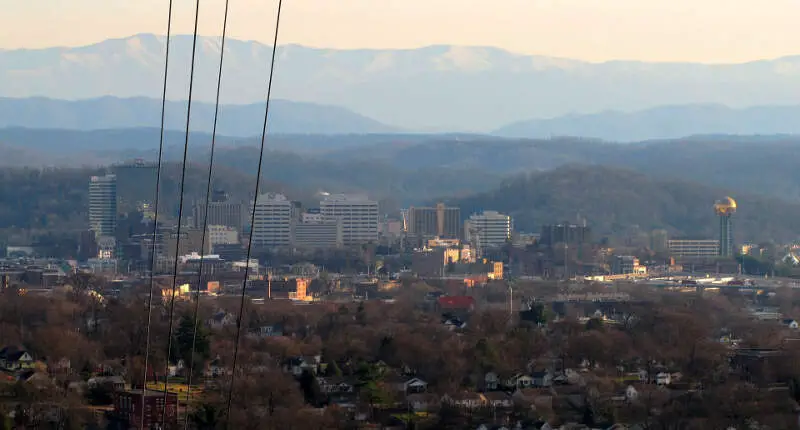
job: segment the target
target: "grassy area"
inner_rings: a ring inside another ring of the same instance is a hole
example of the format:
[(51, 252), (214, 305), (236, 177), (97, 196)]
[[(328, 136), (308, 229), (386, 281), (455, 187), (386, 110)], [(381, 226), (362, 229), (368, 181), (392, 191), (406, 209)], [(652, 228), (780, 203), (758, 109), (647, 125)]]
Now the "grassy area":
[[(204, 392), (203, 388), (195, 385), (190, 387), (184, 383), (169, 383), (167, 388), (169, 393), (174, 393), (178, 395), (178, 401), (184, 403), (189, 400), (189, 395), (191, 395), (191, 400), (195, 401), (203, 396)], [(147, 389), (160, 391), (164, 391), (165, 387), (165, 384), (160, 382), (149, 382), (147, 385)]]

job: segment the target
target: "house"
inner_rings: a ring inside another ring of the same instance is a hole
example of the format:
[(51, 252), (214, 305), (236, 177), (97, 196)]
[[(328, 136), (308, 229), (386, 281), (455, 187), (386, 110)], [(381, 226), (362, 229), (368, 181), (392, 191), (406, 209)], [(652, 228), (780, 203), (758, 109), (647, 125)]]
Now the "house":
[(666, 385), (670, 385), (672, 381), (672, 375), (668, 372), (660, 372), (656, 374), (654, 379), (656, 384), (662, 386)]
[(219, 311), (207, 320), (207, 326), (213, 329), (218, 329), (223, 327), (235, 325), (236, 323), (236, 317), (232, 314), (228, 312), (223, 311)]
[(531, 380), (531, 386), (538, 387), (548, 387), (552, 385), (553, 378), (553, 374), (548, 370), (533, 371), (530, 376)]
[(797, 321), (793, 319), (783, 319), (782, 322), (783, 325), (791, 329), (798, 329), (799, 325)]
[(118, 376), (97, 376), (90, 378), (87, 382), (87, 387), (90, 389), (97, 388), (106, 387), (115, 392), (124, 390), (125, 386), (125, 381), (122, 377)]
[(416, 377), (407, 378), (402, 376), (391, 376), (386, 378), (385, 383), (387, 387), (396, 391), (407, 393), (421, 393), (427, 391), (427, 383), (421, 379)]
[(0, 349), (0, 367), (6, 370), (13, 371), (32, 369), (35, 364), (31, 355), (23, 348), (12, 346), (8, 346)]
[(440, 404), (440, 399), (435, 394), (427, 393), (415, 393), (407, 396), (406, 398), (406, 402), (409, 408), (414, 412), (428, 412), (436, 410)]
[(205, 370), (204, 375), (209, 378), (215, 378), (224, 375), (228, 374), (228, 370), (222, 366), (222, 363), (219, 355), (217, 355), (215, 359), (211, 360), (207, 365)]
[(495, 372), (491, 371), (487, 372), (484, 378), (484, 389), (488, 391), (493, 391), (499, 389), (501, 384), (500, 376)]
[(637, 400), (639, 396), (639, 393), (633, 385), (628, 385), (625, 389), (612, 396), (612, 401), (623, 402), (631, 402)]
[(525, 388), (533, 386), (534, 382), (534, 378), (530, 376), (521, 373), (517, 373), (507, 379), (504, 383), (505, 387), (510, 389), (521, 388)]
[(487, 401), (485, 397), (479, 393), (468, 391), (464, 391), (451, 395), (445, 394), (442, 399), (442, 402), (449, 404), (453, 406), (468, 409), (474, 409), (482, 407), (486, 405)]
[(457, 318), (446, 318), (443, 323), (444, 326), (448, 329), (452, 331), (453, 331), (457, 329), (462, 329), (466, 328), (467, 324), (463, 321)]
[(275, 324), (273, 325), (267, 325), (261, 326), (256, 329), (251, 331), (248, 335), (252, 338), (282, 337), (284, 335), (283, 326), (279, 324)]
[(317, 355), (318, 356), (297, 356), (284, 360), (283, 367), (285, 371), (292, 374), (294, 377), (301, 377), (304, 371), (308, 371), (315, 375), (318, 373), (321, 362), (321, 356)]
[(33, 370), (25, 370), (19, 373), (17, 380), (24, 383), (30, 384), (38, 388), (54, 388), (54, 382), (52, 378), (46, 373)]
[(326, 394), (333, 394), (352, 393), (356, 390), (354, 384), (349, 382), (342, 378), (332, 377), (318, 377), (317, 382), (320, 388), (320, 391)]
[(486, 399), (488, 406), (495, 408), (501, 409), (505, 408), (507, 409), (512, 407), (513, 405), (512, 399), (510, 395), (504, 392), (498, 391), (490, 392), (482, 394)]

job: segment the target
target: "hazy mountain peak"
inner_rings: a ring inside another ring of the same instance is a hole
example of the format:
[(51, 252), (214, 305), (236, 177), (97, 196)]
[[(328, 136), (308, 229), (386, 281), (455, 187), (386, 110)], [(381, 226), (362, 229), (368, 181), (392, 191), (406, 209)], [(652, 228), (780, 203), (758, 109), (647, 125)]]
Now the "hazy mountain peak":
[[(274, 97), (344, 107), (387, 123), (417, 130), (485, 131), (528, 118), (553, 118), (572, 112), (582, 114), (612, 110), (629, 112), (661, 105), (686, 105), (712, 103), (735, 107), (796, 103), (800, 98), (800, 57), (721, 65), (624, 61), (597, 63), (542, 56), (522, 55), (491, 47), (435, 45), (416, 49), (369, 49), (341, 50), (281, 45), (275, 73)], [(141, 33), (127, 38), (111, 40), (77, 48), (0, 51), (0, 96), (25, 97), (39, 95), (62, 99), (82, 99), (107, 95), (156, 97), (161, 94), (165, 41), (162, 36)], [(262, 102), (265, 91), (271, 48), (258, 42), (231, 40), (227, 47), (222, 103), (239, 104)], [(219, 37), (201, 37), (197, 59), (195, 95), (197, 100), (213, 102), (216, 90), (215, 79), (219, 56)], [(168, 99), (186, 99), (192, 36), (178, 35), (172, 39)]]

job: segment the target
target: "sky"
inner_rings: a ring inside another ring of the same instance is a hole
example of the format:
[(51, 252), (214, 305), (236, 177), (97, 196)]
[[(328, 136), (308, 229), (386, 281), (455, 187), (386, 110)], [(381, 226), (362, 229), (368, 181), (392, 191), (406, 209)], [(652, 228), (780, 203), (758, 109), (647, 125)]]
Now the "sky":
[[(800, 32), (796, 26), (800, 11), (800, 0), (772, 0), (761, 2), (750, 0), (284, 0), (279, 44), (294, 43), (317, 47), (338, 48), (410, 48), (438, 44), (496, 46), (513, 52), (599, 61), (618, 59), (653, 61), (688, 61), (710, 63), (740, 62), (800, 54)], [(110, 38), (125, 37), (140, 33), (165, 34), (168, 0), (0, 0), (0, 49), (32, 48), (86, 45)], [(231, 37), (272, 43), (276, 0), (230, 0), (231, 13), (229, 25)], [(201, 0), (200, 35), (220, 35), (224, 0)], [(174, 33), (190, 34), (193, 25), (195, 0), (174, 0)]]

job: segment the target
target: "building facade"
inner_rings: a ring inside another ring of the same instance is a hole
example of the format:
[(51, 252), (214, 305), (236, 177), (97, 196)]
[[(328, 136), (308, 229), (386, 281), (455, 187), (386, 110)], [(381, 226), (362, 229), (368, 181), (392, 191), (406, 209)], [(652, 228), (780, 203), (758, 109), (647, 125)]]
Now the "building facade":
[(464, 230), (466, 238), (482, 253), (484, 249), (503, 246), (512, 239), (513, 225), (512, 218), (496, 211), (485, 211), (480, 214), (474, 214), (466, 221)]
[(269, 193), (260, 195), (255, 203), (255, 217), (252, 228), (253, 246), (261, 248), (278, 248), (291, 246), (292, 240), (291, 235), (292, 225), (293, 203), (287, 199), (285, 195)]
[(90, 230), (92, 230), (97, 238), (105, 236), (115, 237), (117, 221), (117, 184), (115, 175), (106, 175), (104, 176), (92, 176), (90, 180), (89, 189), (89, 218)]
[[(235, 228), (238, 232), (242, 232), (244, 216), (244, 211), (243, 204), (239, 202), (221, 201), (211, 201), (208, 206), (207, 220), (206, 225), (217, 225)], [(205, 210), (205, 202), (197, 202), (193, 208), (193, 214), (194, 228), (203, 229)]]
[(349, 246), (366, 243), (377, 242), (378, 238), (379, 210), (377, 201), (370, 200), (365, 196), (340, 194), (327, 196), (320, 204), (320, 212), (326, 222), (341, 222), (342, 240), (344, 246)]
[(462, 237), (462, 231), (461, 210), (457, 207), (446, 207), (442, 202), (433, 207), (409, 207), (407, 214), (407, 230), (408, 235), (422, 239), (437, 237), (451, 239), (458, 239)]
[(668, 241), (669, 252), (672, 257), (681, 258), (713, 258), (718, 256), (719, 252), (719, 241), (708, 239), (673, 239)]

